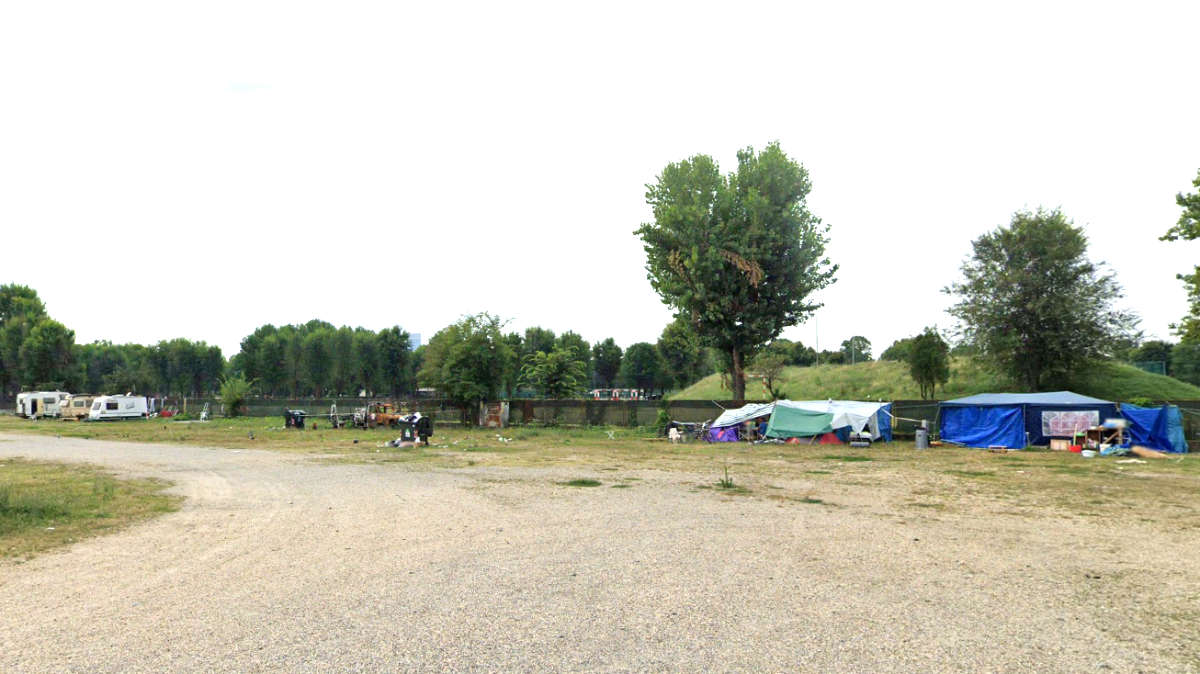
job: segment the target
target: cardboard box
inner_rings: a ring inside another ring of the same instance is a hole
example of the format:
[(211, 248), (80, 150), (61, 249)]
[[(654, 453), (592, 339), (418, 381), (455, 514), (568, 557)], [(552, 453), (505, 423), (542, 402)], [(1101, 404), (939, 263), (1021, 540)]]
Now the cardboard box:
[(1070, 440), (1066, 439), (1052, 438), (1050, 441), (1050, 449), (1056, 451), (1068, 451), (1070, 446)]

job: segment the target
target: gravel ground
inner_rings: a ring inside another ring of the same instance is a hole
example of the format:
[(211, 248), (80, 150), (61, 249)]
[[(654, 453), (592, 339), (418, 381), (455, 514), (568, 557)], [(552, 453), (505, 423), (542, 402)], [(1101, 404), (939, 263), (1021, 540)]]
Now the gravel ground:
[[(596, 473), (602, 488), (570, 488), (555, 483), (588, 474), (527, 469), (429, 470), (393, 465), (331, 465), (279, 453), (19, 436), (0, 436), (0, 456), (92, 462), (129, 474), (170, 479), (187, 499), (181, 511), (21, 563), (0, 561), (0, 671), (377, 671), (381, 670), (1060, 671), (1199, 671), (1195, 618), (1200, 602), (1196, 528), (1176, 531), (1164, 524), (1008, 515), (987, 510), (954, 514), (898, 508), (871, 488), (846, 488), (824, 505), (751, 496), (724, 496), (695, 487), (712, 477), (666, 473)], [(618, 477), (636, 477), (625, 490), (609, 488)]]

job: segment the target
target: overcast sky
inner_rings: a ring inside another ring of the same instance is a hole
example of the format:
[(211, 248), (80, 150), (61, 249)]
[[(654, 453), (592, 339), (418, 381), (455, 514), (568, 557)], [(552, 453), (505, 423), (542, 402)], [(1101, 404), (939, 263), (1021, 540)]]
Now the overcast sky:
[(706, 152), (732, 171), (737, 148), (776, 141), (811, 172), (810, 209), (831, 225), (829, 255), (841, 268), (816, 318), (783, 334), (827, 350), (855, 333), (870, 338), (876, 355), (894, 340), (933, 324), (950, 327), (942, 288), (955, 280), (973, 238), (1007, 221), (1017, 208), (1060, 207), (1087, 231), (1092, 258), (1111, 262), (1148, 336), (1169, 337), (1168, 324), (1185, 312), (1185, 293), (1174, 275), (1195, 265), (1200, 244), (1157, 241), (1180, 215), (1174, 201), (1200, 169), (1200, 91), (1196, 55), (1200, 2), (1169, 3), (588, 3), (485, 3), (19, 2), (0, 9), (0, 281), (31, 285), (80, 341), (154, 342), (179, 336), (216, 343), (230, 356), (258, 325), (322, 320), (377, 329), (395, 324), (428, 337), (463, 314), (490, 310), (518, 330), (534, 325), (623, 344), (655, 340), (671, 316), (644, 276), (644, 253), (633, 231), (650, 217), (643, 188), (669, 162)]

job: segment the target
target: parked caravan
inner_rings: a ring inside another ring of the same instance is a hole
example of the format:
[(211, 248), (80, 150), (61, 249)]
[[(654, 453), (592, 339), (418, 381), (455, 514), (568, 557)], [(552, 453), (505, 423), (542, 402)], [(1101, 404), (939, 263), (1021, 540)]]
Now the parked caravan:
[(114, 395), (112, 396), (99, 396), (94, 399), (88, 416), (88, 421), (130, 419), (145, 418), (148, 414), (147, 398), (143, 396), (123, 395)]
[(55, 417), (60, 416), (61, 404), (70, 394), (59, 391), (38, 391), (18, 395), (18, 404), (17, 415), (28, 418)]
[(71, 394), (61, 403), (60, 408), (62, 418), (74, 420), (84, 420), (88, 418), (90, 411), (95, 399), (100, 397), (94, 394)]
[(19, 417), (26, 417), (25, 409), (26, 401), (32, 394), (28, 392), (22, 392), (17, 394), (16, 401), (15, 414)]

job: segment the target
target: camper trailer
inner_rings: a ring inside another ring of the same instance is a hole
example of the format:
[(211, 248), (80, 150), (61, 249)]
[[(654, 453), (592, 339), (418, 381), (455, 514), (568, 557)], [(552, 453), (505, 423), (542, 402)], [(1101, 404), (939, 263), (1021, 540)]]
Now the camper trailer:
[(99, 396), (94, 399), (88, 416), (88, 421), (130, 419), (145, 418), (148, 414), (147, 398), (143, 396), (123, 395), (114, 395), (112, 396)]
[(94, 401), (98, 396), (94, 394), (69, 394), (60, 406), (61, 414), (62, 419), (77, 420), (77, 421), (87, 419)]
[(19, 394), (18, 401), (17, 415), (27, 418), (54, 417), (60, 416), (61, 404), (70, 394), (59, 391), (39, 391)]

